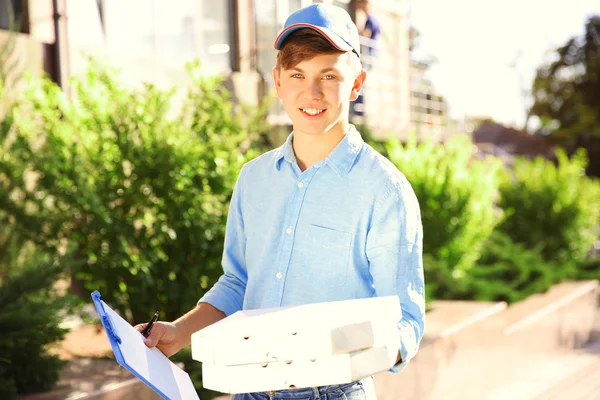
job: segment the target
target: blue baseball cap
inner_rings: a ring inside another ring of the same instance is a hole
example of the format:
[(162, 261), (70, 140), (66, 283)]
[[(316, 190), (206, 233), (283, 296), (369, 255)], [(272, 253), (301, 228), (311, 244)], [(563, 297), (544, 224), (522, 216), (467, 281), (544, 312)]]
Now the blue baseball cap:
[(333, 46), (342, 51), (353, 51), (360, 59), (360, 41), (357, 28), (350, 16), (343, 8), (323, 3), (317, 3), (300, 9), (290, 15), (287, 19), (282, 30), (276, 39), (274, 45), (275, 49), (279, 50), (287, 37), (294, 31), (304, 28), (310, 28), (317, 31), (327, 39)]

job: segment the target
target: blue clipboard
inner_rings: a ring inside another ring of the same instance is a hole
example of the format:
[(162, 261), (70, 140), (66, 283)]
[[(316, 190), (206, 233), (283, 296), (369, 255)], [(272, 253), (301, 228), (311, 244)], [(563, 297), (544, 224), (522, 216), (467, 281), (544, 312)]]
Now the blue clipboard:
[(148, 348), (144, 343), (144, 337), (133, 327), (100, 299), (101, 295), (98, 291), (94, 291), (91, 295), (95, 306), (110, 343), (117, 362), (166, 400), (192, 400), (199, 399), (188, 374), (172, 362), (157, 348)]

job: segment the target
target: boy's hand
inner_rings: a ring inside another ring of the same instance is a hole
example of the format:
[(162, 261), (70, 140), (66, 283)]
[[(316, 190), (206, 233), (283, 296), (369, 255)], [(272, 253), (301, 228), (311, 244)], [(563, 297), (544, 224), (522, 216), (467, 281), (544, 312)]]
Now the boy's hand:
[[(169, 357), (178, 352), (181, 348), (185, 347), (185, 344), (179, 343), (177, 332), (177, 328), (174, 323), (157, 321), (151, 328), (150, 333), (144, 341), (149, 348), (156, 347), (164, 354)], [(135, 326), (135, 329), (141, 332), (147, 324), (143, 323)]]
[[(172, 356), (183, 348), (191, 344), (191, 337), (193, 333), (227, 317), (222, 311), (207, 303), (201, 303), (183, 316), (172, 322), (165, 322), (157, 321), (151, 328), (149, 335), (145, 340), (145, 343), (149, 348), (156, 347), (168, 357)], [(135, 329), (141, 333), (147, 323), (135, 325)]]

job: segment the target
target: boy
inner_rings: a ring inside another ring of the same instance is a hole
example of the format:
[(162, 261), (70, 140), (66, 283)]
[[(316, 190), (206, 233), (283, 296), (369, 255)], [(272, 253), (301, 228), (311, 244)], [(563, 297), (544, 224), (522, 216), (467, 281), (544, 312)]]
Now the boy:
[[(358, 30), (344, 9), (325, 4), (314, 4), (290, 15), (274, 46), (279, 51), (273, 73), (278, 96), (293, 123), (293, 130), (284, 145), (249, 162), (241, 170), (232, 198), (228, 217), (223, 260), (224, 274), (193, 310), (172, 323), (156, 323), (146, 341), (148, 346), (156, 346), (168, 356), (190, 344), (191, 334), (241, 309), (252, 309), (390, 295), (398, 296), (403, 312), (398, 328), (400, 340), (398, 358), (392, 372), (400, 371), (415, 354), (423, 334), (425, 309), (422, 261), (422, 229), (418, 202), (407, 180), (391, 163), (366, 144), (348, 120), (350, 102), (356, 100), (366, 77), (366, 71), (361, 68)], [(369, 400), (375, 399), (371, 377), (351, 384), (232, 396), (234, 400), (285, 398), (319, 399), (325, 397)]]

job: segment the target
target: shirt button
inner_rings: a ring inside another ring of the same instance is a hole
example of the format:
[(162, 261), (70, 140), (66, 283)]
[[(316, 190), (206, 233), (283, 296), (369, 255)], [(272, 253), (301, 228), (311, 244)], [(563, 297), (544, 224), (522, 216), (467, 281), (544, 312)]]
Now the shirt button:
[(286, 231), (287, 234), (291, 235), (293, 231), (292, 228), (287, 228)]
[(277, 279), (281, 279), (283, 276), (281, 272), (278, 272), (276, 275)]
[(304, 187), (304, 183), (302, 182), (300, 182), (297, 184), (298, 188), (303, 188)]

